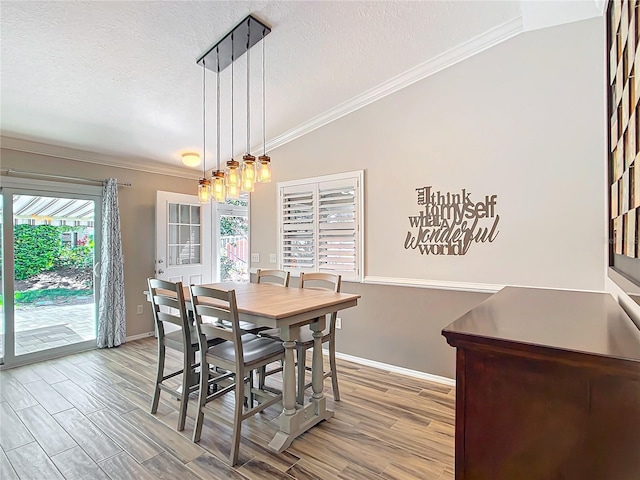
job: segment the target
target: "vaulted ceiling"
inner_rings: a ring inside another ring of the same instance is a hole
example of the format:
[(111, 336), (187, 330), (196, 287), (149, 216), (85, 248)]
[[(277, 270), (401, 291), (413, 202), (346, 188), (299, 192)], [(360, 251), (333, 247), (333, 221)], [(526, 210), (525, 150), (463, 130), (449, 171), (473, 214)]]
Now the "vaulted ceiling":
[[(45, 153), (66, 152), (64, 156), (90, 161), (197, 176), (198, 168), (188, 169), (180, 164), (180, 155), (187, 151), (203, 152), (203, 72), (195, 60), (250, 12), (273, 28), (265, 43), (267, 124), (267, 149), (275, 147), (521, 32), (602, 15), (604, 2), (591, 0), (563, 2), (477, 1), (124, 1), (31, 2), (3, 0), (0, 4), (1, 76), (0, 116), (3, 147)], [(243, 154), (246, 142), (246, 55), (235, 62), (234, 155)], [(262, 143), (261, 72), (262, 47), (251, 49), (251, 146), (256, 152)], [(231, 73), (229, 68), (221, 73), (221, 150), (223, 162), (231, 156)], [(216, 147), (215, 73), (206, 71), (207, 170), (214, 167)]]

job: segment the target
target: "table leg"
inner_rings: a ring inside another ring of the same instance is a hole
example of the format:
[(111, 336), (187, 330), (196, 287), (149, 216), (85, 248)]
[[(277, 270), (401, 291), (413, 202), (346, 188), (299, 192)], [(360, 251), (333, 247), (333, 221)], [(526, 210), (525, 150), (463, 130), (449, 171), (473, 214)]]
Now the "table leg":
[(313, 392), (311, 400), (314, 405), (315, 415), (321, 414), (326, 411), (326, 399), (324, 398), (323, 389), (324, 378), (323, 371), (323, 362), (322, 341), (323, 333), (321, 327), (324, 327), (323, 322), (315, 322), (310, 325), (310, 329), (314, 332), (312, 333), (314, 344), (312, 358), (312, 390)]
[(294, 353), (295, 345), (295, 341), (284, 341), (283, 345), (285, 349), (284, 356), (285, 354), (283, 369), (283, 414), (286, 416), (290, 416), (296, 413), (296, 390), (295, 367)]
[[(333, 412), (326, 409), (326, 399), (323, 394), (323, 373), (321, 339), (323, 330), (325, 326), (325, 317), (320, 317), (309, 326), (314, 332), (313, 370), (312, 374), (313, 392), (312, 401), (306, 405), (296, 407), (296, 397), (295, 366), (293, 355), (295, 339), (299, 337), (299, 332), (297, 328), (281, 328), (281, 335), (285, 349), (285, 355), (283, 371), (283, 412), (280, 416), (280, 429), (268, 445), (271, 450), (279, 453), (289, 447), (295, 438), (303, 433), (316, 424), (333, 416)], [(316, 334), (320, 335), (316, 339)]]

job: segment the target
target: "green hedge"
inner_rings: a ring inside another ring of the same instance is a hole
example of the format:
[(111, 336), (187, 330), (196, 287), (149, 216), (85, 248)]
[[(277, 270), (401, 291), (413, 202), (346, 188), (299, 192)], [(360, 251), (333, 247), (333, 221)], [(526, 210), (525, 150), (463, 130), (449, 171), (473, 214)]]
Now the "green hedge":
[(71, 246), (61, 241), (61, 233), (80, 230), (76, 227), (43, 225), (14, 225), (15, 280), (24, 280), (43, 272), (65, 267), (76, 268), (84, 268), (93, 266), (93, 238), (85, 245)]
[(58, 227), (49, 225), (14, 225), (14, 232), (15, 280), (24, 280), (45, 271), (53, 269), (59, 256), (62, 244)]

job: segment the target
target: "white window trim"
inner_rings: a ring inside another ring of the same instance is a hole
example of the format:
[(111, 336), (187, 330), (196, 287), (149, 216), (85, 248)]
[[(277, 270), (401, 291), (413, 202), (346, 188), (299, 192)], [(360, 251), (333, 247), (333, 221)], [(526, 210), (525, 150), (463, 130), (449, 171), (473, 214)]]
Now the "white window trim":
[[(357, 183), (356, 202), (357, 230), (356, 241), (358, 254), (356, 260), (356, 268), (357, 272), (354, 278), (348, 278), (343, 276), (343, 281), (350, 282), (363, 282), (365, 275), (364, 267), (365, 249), (364, 235), (365, 229), (364, 184), (364, 170), (359, 170), (347, 172), (313, 177), (302, 179), (286, 181), (277, 183), (278, 244), (278, 268), (282, 269), (283, 265), (282, 261), (283, 255), (283, 226), (282, 209), (283, 209), (281, 192), (283, 188), (351, 179), (355, 179)], [(293, 276), (300, 275), (294, 271)]]

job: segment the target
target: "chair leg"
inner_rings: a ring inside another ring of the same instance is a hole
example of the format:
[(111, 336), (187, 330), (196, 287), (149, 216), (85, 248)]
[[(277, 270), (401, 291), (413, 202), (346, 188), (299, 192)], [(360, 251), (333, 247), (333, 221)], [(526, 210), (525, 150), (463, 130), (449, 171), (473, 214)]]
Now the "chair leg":
[(331, 379), (333, 391), (334, 401), (340, 401), (340, 397), (339, 393), (338, 384), (336, 364), (335, 351), (335, 340), (333, 337), (329, 342), (329, 357), (331, 373)]
[(236, 465), (238, 458), (239, 449), (241, 434), (241, 429), (245, 389), (244, 374), (244, 370), (240, 369), (236, 373), (235, 398), (235, 405), (233, 430), (230, 454), (230, 464), (232, 467)]
[(198, 401), (198, 409), (196, 419), (196, 424), (193, 433), (193, 442), (197, 442), (200, 440), (204, 417), (204, 413), (203, 409), (206, 403), (208, 392), (208, 375), (201, 373), (209, 371), (209, 366), (205, 359), (205, 355), (201, 355), (201, 370)]
[(248, 404), (248, 408), (250, 409), (254, 407), (255, 399), (255, 394), (253, 393), (254, 381), (254, 372), (252, 369), (249, 374), (248, 394), (247, 398)]
[(296, 347), (297, 365), (297, 384), (298, 382), (297, 391), (297, 404), (304, 405), (305, 392), (306, 366), (306, 350), (299, 346)]
[(184, 430), (185, 422), (186, 418), (190, 387), (189, 380), (190, 375), (192, 375), (192, 367), (189, 356), (186, 352), (183, 356), (183, 363), (182, 386), (179, 409), (177, 430), (180, 431)]
[(156, 413), (158, 407), (160, 395), (160, 386), (164, 374), (165, 354), (165, 346), (158, 342), (158, 349), (157, 372), (154, 393), (151, 409), (152, 414)]

